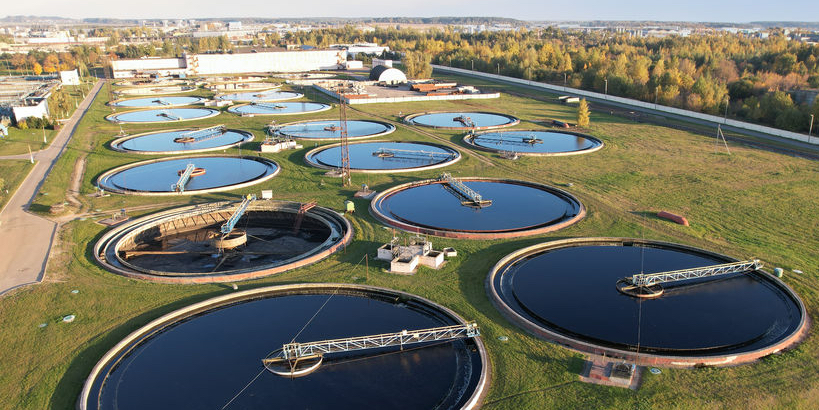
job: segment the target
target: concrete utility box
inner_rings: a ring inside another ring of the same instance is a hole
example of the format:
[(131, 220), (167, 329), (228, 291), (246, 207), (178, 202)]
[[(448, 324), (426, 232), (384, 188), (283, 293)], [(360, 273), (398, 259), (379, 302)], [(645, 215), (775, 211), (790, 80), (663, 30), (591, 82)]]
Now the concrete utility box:
[(393, 244), (387, 243), (378, 248), (376, 258), (382, 260), (393, 260)]
[(354, 213), (355, 211), (355, 207), (354, 202), (350, 200), (346, 200), (344, 204), (345, 204), (345, 212), (350, 213)]
[(439, 251), (431, 251), (426, 254), (421, 256), (419, 261), (422, 265), (437, 269), (444, 263), (444, 253)]
[(265, 152), (276, 153), (280, 152), (284, 150), (293, 149), (298, 149), (303, 147), (292, 140), (286, 140), (284, 141), (266, 141), (261, 144), (261, 152)]
[(262, 190), (261, 193), (262, 199), (272, 199), (273, 197), (272, 190)]
[(363, 63), (362, 61), (354, 60), (349, 60), (345, 62), (345, 67), (347, 70), (354, 69), (362, 69), (363, 67)]
[(418, 255), (409, 256), (407, 255), (397, 257), (391, 261), (390, 267), (390, 271), (395, 273), (404, 274), (413, 274), (417, 267), (420, 259)]

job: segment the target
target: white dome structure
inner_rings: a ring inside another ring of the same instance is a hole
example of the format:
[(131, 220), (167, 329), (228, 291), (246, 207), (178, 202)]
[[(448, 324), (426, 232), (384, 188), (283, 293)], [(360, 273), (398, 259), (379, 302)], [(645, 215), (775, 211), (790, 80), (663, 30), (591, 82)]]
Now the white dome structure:
[(406, 75), (401, 71), (395, 68), (385, 66), (377, 66), (372, 68), (369, 75), (369, 81), (376, 81), (391, 84), (406, 83), (407, 81)]

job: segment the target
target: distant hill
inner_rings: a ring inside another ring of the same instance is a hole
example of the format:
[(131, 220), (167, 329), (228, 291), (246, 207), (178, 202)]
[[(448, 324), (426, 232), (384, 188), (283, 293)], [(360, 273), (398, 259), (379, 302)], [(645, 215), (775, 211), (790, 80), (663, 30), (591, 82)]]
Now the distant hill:
[(782, 21), (761, 21), (757, 22), (751, 22), (751, 24), (761, 26), (766, 28), (773, 27), (795, 27), (808, 29), (815, 30), (819, 30), (819, 21), (813, 22), (804, 22)]
[(240, 21), (244, 23), (266, 24), (277, 23), (304, 24), (329, 24), (333, 25), (350, 24), (384, 23), (395, 24), (425, 24), (448, 25), (489, 24), (509, 24), (515, 26), (521, 26), (527, 23), (524, 21), (510, 18), (494, 17), (459, 17), (446, 16), (442, 17), (361, 17), (349, 18), (327, 17), (283, 18), (200, 18), (196, 21)]
[(56, 21), (73, 22), (77, 22), (77, 20), (73, 19), (56, 16), (28, 16), (19, 15), (15, 16), (8, 16), (0, 18), (0, 22), (9, 23), (27, 23), (50, 22)]

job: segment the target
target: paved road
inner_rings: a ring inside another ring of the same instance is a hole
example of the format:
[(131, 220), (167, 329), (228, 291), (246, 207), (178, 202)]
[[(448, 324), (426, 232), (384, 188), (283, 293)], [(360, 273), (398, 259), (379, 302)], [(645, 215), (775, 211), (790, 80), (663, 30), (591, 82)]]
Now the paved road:
[[(37, 161), (33, 169), (0, 213), (0, 294), (21, 286), (42, 281), (57, 226), (55, 222), (27, 212), (28, 208), (49, 172), (64, 150), (78, 123), (101, 88), (104, 82), (99, 80), (68, 121), (63, 126), (49, 147), (34, 154), (34, 159)], [(28, 159), (28, 154), (0, 157), (0, 159), (20, 158)]]

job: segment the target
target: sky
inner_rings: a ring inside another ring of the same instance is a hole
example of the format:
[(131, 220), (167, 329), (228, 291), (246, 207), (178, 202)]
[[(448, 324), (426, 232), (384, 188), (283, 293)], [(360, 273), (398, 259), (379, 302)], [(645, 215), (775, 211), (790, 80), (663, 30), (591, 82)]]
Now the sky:
[(618, 1), (600, 0), (514, 0), (510, 1), (494, 0), (302, 0), (230, 0), (32, 0), (20, 1), (6, 0), (0, 10), (0, 15), (22, 15), (55, 16), (74, 18), (98, 17), (140, 19), (184, 19), (234, 17), (289, 18), (298, 17), (406, 17), (473, 16), (507, 17), (525, 20), (644, 20), (677, 21), (731, 22), (739, 23), (753, 21), (819, 21), (819, 0), (762, 1), (758, 0), (622, 0)]

